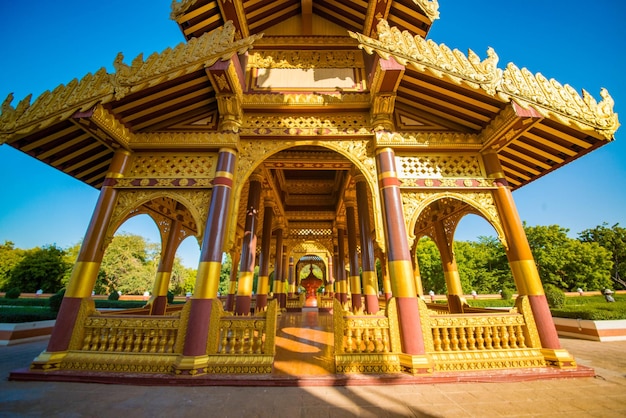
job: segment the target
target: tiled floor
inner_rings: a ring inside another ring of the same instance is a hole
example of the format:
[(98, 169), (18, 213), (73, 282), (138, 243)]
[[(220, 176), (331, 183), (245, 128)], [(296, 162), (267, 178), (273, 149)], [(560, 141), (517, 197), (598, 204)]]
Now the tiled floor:
[(334, 338), (333, 334), (332, 315), (325, 313), (318, 313), (313, 311), (298, 313), (289, 313), (281, 315), (277, 328), (276, 349), (274, 364), (274, 375), (279, 376), (283, 375), (298, 376), (326, 375), (334, 373), (333, 342)]
[[(10, 370), (27, 367), (33, 358), (46, 347), (46, 341), (4, 347), (0, 347), (0, 417), (187, 417), (203, 416), (214, 417), (563, 417), (626, 417), (626, 341), (605, 343), (561, 338), (562, 346), (575, 356), (579, 364), (595, 368), (597, 377), (537, 380), (501, 383), (489, 381), (466, 383), (416, 384), (352, 386), (260, 387), (202, 386), (195, 387), (171, 386), (165, 381), (159, 386), (110, 385), (90, 383), (32, 382), (7, 381)], [(300, 318), (283, 317), (279, 346), (285, 356), (279, 356), (276, 373), (283, 373), (287, 376), (299, 373), (314, 375), (328, 372), (328, 345), (322, 316), (316, 321), (312, 316), (303, 314)], [(308, 326), (302, 335), (296, 335), (294, 330), (301, 319)], [(294, 368), (304, 357), (314, 360), (298, 370)]]

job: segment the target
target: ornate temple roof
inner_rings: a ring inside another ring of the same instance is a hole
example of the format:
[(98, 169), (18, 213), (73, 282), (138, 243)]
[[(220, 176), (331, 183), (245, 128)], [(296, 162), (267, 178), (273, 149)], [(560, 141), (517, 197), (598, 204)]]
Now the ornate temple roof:
[[(14, 104), (12, 94), (4, 100), (0, 117), (0, 141), (99, 189), (115, 148), (169, 150), (181, 149), (214, 150), (221, 146), (218, 130), (237, 130), (242, 138), (277, 137), (293, 135), (338, 138), (371, 135), (374, 129), (383, 128), (401, 136), (390, 135), (389, 142), (399, 149), (444, 151), (460, 149), (473, 152), (490, 148), (497, 152), (510, 185), (516, 189), (609, 142), (619, 125), (609, 93), (602, 89), (599, 101), (586, 91), (576, 92), (571, 87), (512, 64), (500, 65), (496, 52), (490, 49), (482, 56), (472, 51), (462, 52), (425, 38), (438, 15), (437, 0), (362, 1), (350, 0), (264, 0), (237, 2), (198, 0), (173, 1), (172, 16), (187, 41), (148, 57), (138, 56), (129, 61), (121, 53), (116, 57), (113, 74), (103, 69), (47, 91), (32, 102), (30, 95)], [(372, 114), (390, 114), (389, 120), (380, 122)], [(328, 182), (343, 181), (334, 174)]]

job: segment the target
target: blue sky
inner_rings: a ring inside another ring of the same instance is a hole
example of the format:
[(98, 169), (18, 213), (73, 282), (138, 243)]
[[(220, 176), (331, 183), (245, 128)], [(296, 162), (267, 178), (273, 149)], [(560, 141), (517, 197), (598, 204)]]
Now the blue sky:
[[(499, 67), (504, 68), (509, 61), (579, 90), (584, 88), (598, 100), (601, 86), (607, 88), (615, 101), (615, 108), (626, 125), (626, 88), (622, 74), (626, 68), (626, 31), (622, 23), (626, 17), (626, 3), (619, 0), (597, 0), (593, 2), (578, 0), (536, 0), (482, 1), (440, 0), (440, 18), (433, 26), (428, 38), (465, 52), (470, 48), (484, 59), (488, 47), (492, 46), (500, 57)], [(171, 0), (143, 0), (95, 2), (35, 0), (31, 2), (1, 1), (0, 50), (0, 102), (12, 91), (15, 96), (14, 105), (30, 92), (35, 97), (47, 90), (104, 67), (113, 72), (112, 62), (119, 51), (123, 52), (127, 63), (140, 53), (146, 55), (182, 43), (183, 37), (175, 23), (169, 19)], [(67, 247), (82, 240), (98, 196), (97, 191), (3, 144), (0, 150), (0, 242), (11, 241), (20, 249), (50, 244)], [(521, 217), (530, 225), (546, 225), (557, 224), (569, 229), (572, 237), (584, 230), (604, 223), (626, 225), (626, 163), (626, 136), (624, 128), (617, 132), (615, 141), (553, 173), (525, 186), (513, 194)], [(457, 239), (466, 240), (495, 233), (485, 222), (466, 218), (457, 229)], [(159, 242), (156, 227), (145, 219), (125, 223), (120, 230), (142, 235), (154, 242)], [(177, 253), (186, 265), (196, 268), (199, 254), (198, 245), (189, 237)]]

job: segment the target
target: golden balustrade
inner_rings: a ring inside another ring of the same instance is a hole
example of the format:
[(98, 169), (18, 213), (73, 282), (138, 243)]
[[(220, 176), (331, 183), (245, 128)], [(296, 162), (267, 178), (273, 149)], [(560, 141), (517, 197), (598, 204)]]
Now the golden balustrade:
[(225, 313), (221, 304), (213, 304), (212, 318), (219, 318), (219, 321), (212, 321), (209, 329), (207, 373), (235, 374), (260, 373), (271, 373), (275, 352), (275, 343), (278, 308), (278, 300), (271, 300), (267, 306), (266, 310), (255, 315), (248, 315), (238, 316)]
[(336, 372), (341, 373), (397, 373), (401, 371), (399, 359), (400, 349), (400, 342), (395, 303), (393, 299), (388, 303), (386, 311), (375, 314), (353, 314), (344, 308), (340, 302), (334, 299), (333, 304), (334, 320), (335, 358)]
[[(182, 353), (191, 304), (186, 304), (163, 316), (104, 314), (96, 311), (92, 300), (85, 300), (80, 309), (78, 324), (73, 333), (70, 348), (57, 367), (61, 369), (109, 372), (172, 373)], [(266, 311), (254, 315), (236, 316), (224, 312), (221, 302), (212, 304), (211, 320), (207, 345), (206, 366), (202, 366), (206, 373), (270, 373), (275, 352), (275, 342), (278, 305), (275, 300), (269, 303)], [(35, 368), (40, 366), (34, 362)]]
[(330, 296), (325, 296), (324, 294), (318, 293), (317, 296), (317, 308), (321, 310), (324, 310), (329, 311), (333, 309), (334, 305), (335, 298)]
[(84, 335), (80, 351), (96, 351), (138, 353), (174, 353), (175, 345), (179, 327), (180, 319), (173, 317), (154, 317), (93, 315), (88, 317), (84, 323)]
[(423, 301), (419, 301), (423, 333), (427, 352), (433, 360), (436, 371), (453, 371), (518, 367), (541, 367), (546, 365), (541, 350), (541, 345), (527, 297), (522, 297), (517, 299), (516, 308), (509, 311), (496, 311), (477, 308), (477, 312), (458, 314), (434, 313)]
[(304, 293), (300, 293), (297, 297), (288, 297), (286, 301), (286, 309), (289, 311), (297, 311), (301, 310), (304, 305), (306, 296)]

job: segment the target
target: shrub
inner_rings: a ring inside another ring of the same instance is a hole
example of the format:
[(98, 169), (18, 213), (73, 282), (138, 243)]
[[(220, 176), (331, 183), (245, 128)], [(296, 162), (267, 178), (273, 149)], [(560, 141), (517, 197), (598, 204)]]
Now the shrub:
[(168, 291), (167, 294), (167, 300), (168, 304), (172, 304), (174, 301), (174, 293), (172, 291)]
[(65, 289), (63, 289), (53, 295), (49, 298), (49, 306), (51, 311), (57, 313), (58, 313), (65, 293)]
[(550, 308), (562, 308), (565, 304), (566, 297), (564, 292), (556, 286), (549, 284), (545, 284), (545, 293), (548, 304)]
[(20, 297), (21, 293), (20, 289), (16, 287), (9, 289), (5, 294), (5, 298), (10, 299), (17, 299)]
[(511, 289), (507, 288), (503, 288), (501, 294), (501, 298), (504, 300), (509, 300), (512, 298), (513, 292)]
[(119, 300), (120, 295), (119, 294), (117, 291), (114, 290), (109, 294), (108, 299), (108, 300), (113, 301), (115, 301)]

